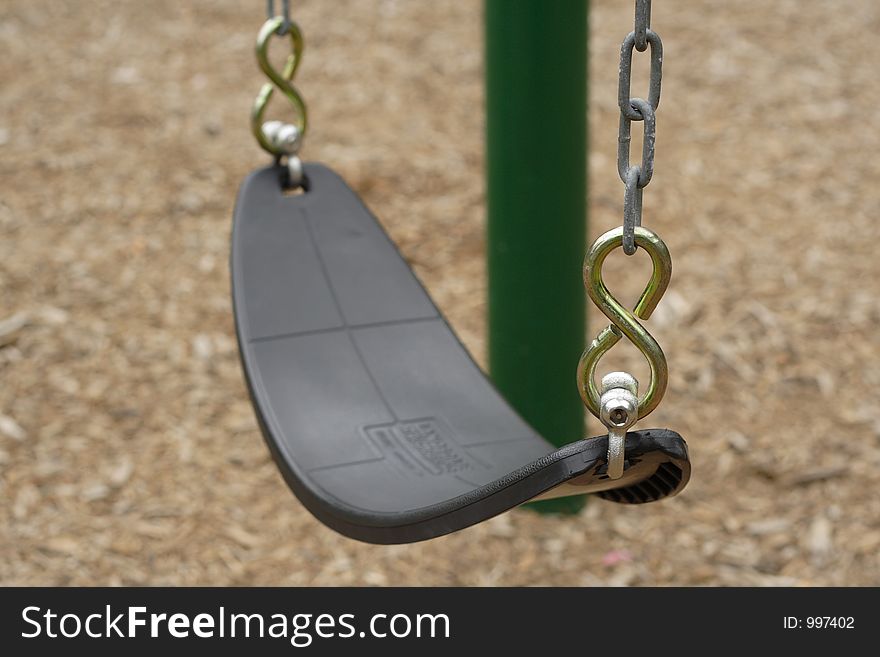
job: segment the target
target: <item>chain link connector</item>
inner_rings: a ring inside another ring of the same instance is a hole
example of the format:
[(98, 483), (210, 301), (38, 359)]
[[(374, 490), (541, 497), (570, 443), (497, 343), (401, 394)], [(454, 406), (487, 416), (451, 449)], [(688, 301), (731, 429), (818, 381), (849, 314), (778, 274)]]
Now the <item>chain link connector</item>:
[(651, 0), (636, 0), (635, 9), (635, 24), (634, 26), (635, 40), (634, 44), (637, 51), (644, 52), (648, 46), (646, 35), (648, 29), (650, 29), (651, 11)]
[(625, 181), (622, 249), (627, 256), (633, 255), (637, 249), (635, 241), (635, 228), (641, 226), (642, 218), (643, 188), (639, 186), (640, 167), (636, 166), (629, 169)]
[[(282, 36), (290, 32), (292, 22), (290, 16), (290, 11), (289, 0), (282, 0), (282, 14), (280, 15), (283, 21), (277, 33)], [(272, 19), (279, 15), (275, 11), (275, 4), (274, 0), (267, 0), (267, 20)]]
[[(299, 151), (308, 126), (306, 104), (292, 83), (302, 57), (303, 47), (303, 39), (297, 23), (291, 22), (288, 32), (291, 44), (291, 51), (281, 72), (274, 69), (269, 61), (268, 54), (269, 44), (273, 36), (280, 35), (284, 22), (283, 16), (276, 16), (266, 21), (261, 29), (257, 39), (256, 50), (257, 59), (260, 67), (270, 81), (264, 84), (255, 100), (251, 113), (251, 130), (261, 147), (277, 159), (286, 156), (290, 158)], [(264, 114), (276, 88), (284, 95), (293, 107), (295, 114), (294, 123), (290, 124), (274, 121), (263, 122)]]
[[(632, 60), (636, 37), (635, 32), (630, 32), (622, 43), (619, 68), (618, 103), (622, 113), (631, 120), (637, 121), (644, 120), (641, 112), (631, 104), (631, 95)], [(646, 30), (646, 42), (651, 45), (649, 87), (648, 100), (655, 111), (660, 103), (662, 73), (662, 42), (658, 34), (650, 30)]]
[(584, 263), (584, 282), (589, 298), (612, 323), (601, 330), (582, 355), (578, 367), (578, 386), (584, 404), (596, 417), (600, 417), (600, 393), (594, 379), (598, 362), (621, 338), (626, 337), (645, 357), (649, 365), (651, 376), (644, 394), (639, 398), (638, 419), (643, 418), (656, 408), (665, 393), (668, 381), (668, 370), (666, 358), (660, 346), (639, 320), (648, 319), (668, 286), (672, 271), (672, 261), (666, 245), (658, 235), (643, 227), (635, 227), (634, 234), (636, 245), (647, 252), (652, 262), (652, 275), (632, 311), (624, 307), (611, 293), (603, 281), (602, 268), (607, 255), (622, 246), (623, 228), (619, 227), (602, 234), (588, 250)]
[[(649, 183), (653, 175), (656, 137), (656, 116), (650, 103), (640, 98), (630, 98), (630, 105), (637, 110), (643, 119), (642, 160), (640, 166), (639, 187), (643, 188)], [(619, 124), (617, 162), (618, 171), (621, 181), (626, 182), (628, 173), (631, 169), (630, 164), (631, 125), (633, 120), (621, 113)]]

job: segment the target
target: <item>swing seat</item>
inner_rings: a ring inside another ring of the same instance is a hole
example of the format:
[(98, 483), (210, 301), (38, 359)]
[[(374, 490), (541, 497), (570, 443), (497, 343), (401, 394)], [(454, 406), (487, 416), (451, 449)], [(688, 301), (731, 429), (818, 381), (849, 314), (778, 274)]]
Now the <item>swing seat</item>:
[(688, 482), (690, 470), (686, 443), (675, 431), (657, 429), (631, 431), (626, 438), (626, 469), (623, 477), (612, 481), (606, 474), (607, 435), (581, 440), (556, 448), (542, 438), (507, 404), (466, 351), (375, 218), (337, 174), (320, 164), (305, 164), (306, 193), (289, 196), (282, 191), (283, 167), (273, 166), (253, 172), (242, 185), (236, 206), (232, 239), (231, 268), (235, 323), (244, 373), (263, 436), (285, 480), (302, 503), (322, 522), (346, 536), (373, 543), (404, 543), (434, 538), (477, 523), (530, 500), (591, 492), (614, 502), (634, 504), (654, 501), (680, 492)]

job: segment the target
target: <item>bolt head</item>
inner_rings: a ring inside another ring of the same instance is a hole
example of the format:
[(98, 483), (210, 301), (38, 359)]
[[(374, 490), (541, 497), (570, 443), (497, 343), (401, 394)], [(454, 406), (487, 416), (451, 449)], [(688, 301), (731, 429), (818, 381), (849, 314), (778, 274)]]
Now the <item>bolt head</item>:
[(302, 136), (298, 128), (294, 125), (285, 123), (278, 121), (267, 121), (262, 126), (262, 130), (267, 140), (284, 155), (292, 155), (297, 153), (301, 146), (302, 140)]
[(285, 124), (276, 132), (276, 143), (281, 151), (288, 155), (294, 154), (299, 150), (301, 143), (301, 134), (298, 128), (291, 124)]
[(602, 395), (600, 409), (600, 420), (610, 428), (622, 428), (631, 426), (638, 418), (638, 398), (626, 389), (615, 388), (608, 391)]

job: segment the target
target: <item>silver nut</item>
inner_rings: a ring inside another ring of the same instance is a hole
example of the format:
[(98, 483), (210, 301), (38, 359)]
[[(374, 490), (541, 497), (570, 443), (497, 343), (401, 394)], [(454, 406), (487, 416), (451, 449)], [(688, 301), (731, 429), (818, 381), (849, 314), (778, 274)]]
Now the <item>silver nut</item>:
[(607, 374), (602, 378), (600, 386), (601, 393), (605, 393), (609, 390), (616, 388), (622, 388), (629, 391), (634, 395), (638, 395), (638, 381), (630, 374), (626, 372), (615, 371)]
[(302, 140), (300, 131), (297, 127), (291, 124), (284, 124), (277, 132), (275, 142), (276, 146), (285, 154), (290, 155), (297, 153), (300, 148)]
[(267, 140), (274, 142), (278, 131), (284, 124), (280, 121), (272, 120), (274, 121), (268, 121), (263, 123), (262, 127), (262, 131)]
[(280, 121), (267, 121), (262, 126), (262, 130), (268, 142), (283, 155), (292, 155), (298, 152), (302, 143), (302, 136), (300, 131), (295, 125), (284, 123)]

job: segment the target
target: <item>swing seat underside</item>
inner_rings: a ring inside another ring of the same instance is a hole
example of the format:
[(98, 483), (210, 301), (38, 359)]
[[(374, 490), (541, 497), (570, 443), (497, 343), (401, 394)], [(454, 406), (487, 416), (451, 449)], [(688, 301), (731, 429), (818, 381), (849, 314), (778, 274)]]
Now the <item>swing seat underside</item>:
[(622, 479), (610, 480), (606, 472), (607, 436), (582, 439), (558, 449), (539, 436), (504, 400), (468, 354), (382, 228), (352, 190), (331, 170), (319, 164), (306, 164), (307, 192), (288, 196), (281, 187), (285, 169), (274, 165), (252, 173), (242, 186), (235, 210), (231, 262), (235, 322), (245, 377), (264, 438), (284, 478), (301, 502), (323, 523), (349, 537), (373, 543), (405, 543), (437, 537), (477, 523), (530, 500), (590, 492), (619, 503), (648, 503), (680, 492), (690, 477), (686, 442), (674, 431), (654, 429), (629, 432), (626, 441), (626, 469)]

